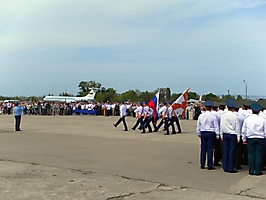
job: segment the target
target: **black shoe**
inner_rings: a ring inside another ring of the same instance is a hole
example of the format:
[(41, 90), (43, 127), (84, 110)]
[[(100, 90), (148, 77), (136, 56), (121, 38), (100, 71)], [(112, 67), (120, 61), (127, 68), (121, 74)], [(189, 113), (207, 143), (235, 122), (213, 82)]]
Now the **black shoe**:
[(258, 174), (253, 174), (257, 176), (263, 175), (263, 172), (262, 172)]
[(134, 131), (135, 131), (135, 128), (132, 127), (131, 129)]
[(167, 133), (163, 134), (166, 135), (170, 135)]
[(155, 132), (157, 132), (157, 130), (152, 131)]
[(176, 134), (176, 132), (172, 132), (171, 134)]
[(234, 171), (230, 171), (227, 173), (237, 173), (239, 171), (236, 170), (232, 170)]
[(218, 163), (214, 163), (216, 164), (213, 164), (213, 166), (220, 166), (222, 165)]
[(203, 166), (201, 166), (200, 169), (207, 169)]
[(117, 127), (117, 125), (115, 124), (112, 125), (115, 127)]
[(179, 133), (183, 133), (180, 131), (176, 132)]
[(214, 167), (209, 167), (206, 169), (211, 170), (217, 169)]

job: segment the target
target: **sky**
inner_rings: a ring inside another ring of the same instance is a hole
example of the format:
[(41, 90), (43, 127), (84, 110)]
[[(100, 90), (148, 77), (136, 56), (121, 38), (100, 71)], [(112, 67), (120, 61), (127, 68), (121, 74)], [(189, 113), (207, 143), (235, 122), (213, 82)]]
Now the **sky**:
[(7, 96), (40, 96), (50, 94), (56, 95), (65, 91), (76, 96), (79, 90), (78, 85), (81, 81), (88, 81), (92, 80), (100, 83), (107, 88), (114, 88), (119, 94), (129, 90), (154, 91), (158, 88), (170, 87), (172, 93), (184, 92), (189, 86), (191, 91), (201, 94), (213, 93), (218, 94), (238, 94), (245, 95), (247, 86), (248, 95), (261, 95), (266, 97), (265, 77), (266, 73), (266, 0), (260, 0), (154, 0), (56, 0), (11, 0), (5, 1), (1, 0), (0, 5), (0, 95)]

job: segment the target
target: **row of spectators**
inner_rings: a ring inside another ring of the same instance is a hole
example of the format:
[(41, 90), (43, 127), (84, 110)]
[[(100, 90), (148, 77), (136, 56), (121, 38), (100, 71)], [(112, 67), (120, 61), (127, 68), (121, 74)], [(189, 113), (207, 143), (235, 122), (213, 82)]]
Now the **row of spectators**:
[[(24, 107), (23, 114), (26, 115), (61, 115), (59, 116), (68, 115), (73, 115), (75, 112), (75, 110), (94, 110), (95, 115), (110, 116), (119, 116), (119, 102), (110, 102), (77, 102), (73, 103), (51, 102), (22, 102), (20, 105)], [(187, 110), (183, 116), (183, 118), (188, 119), (197, 119), (197, 117), (201, 112), (202, 107), (201, 104), (188, 104)], [(12, 109), (14, 106), (14, 102), (0, 102), (0, 114), (12, 114)], [(135, 117), (135, 113), (134, 111), (137, 107), (137, 103), (133, 102), (129, 102), (131, 103), (126, 103), (127, 109), (127, 115)]]

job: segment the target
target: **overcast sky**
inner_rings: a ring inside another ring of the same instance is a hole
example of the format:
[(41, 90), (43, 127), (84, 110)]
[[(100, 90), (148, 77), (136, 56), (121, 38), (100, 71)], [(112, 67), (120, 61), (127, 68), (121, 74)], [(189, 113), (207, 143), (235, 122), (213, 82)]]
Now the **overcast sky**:
[(160, 87), (170, 87), (172, 92), (183, 92), (186, 88), (190, 87), (192, 91), (202, 94), (211, 92), (217, 94), (227, 94), (228, 90), (232, 94), (240, 94), (245, 95), (245, 80), (248, 87), (248, 95), (266, 95), (266, 1), (262, 0), (157, 0), (40, 0), (9, 0), (0, 2), (0, 67), (1, 71), (0, 86), (0, 95), (7, 95), (11, 96), (20, 95), (45, 95), (49, 93), (56, 95), (63, 91), (76, 95), (78, 91), (78, 82), (94, 80), (101, 83), (106, 88), (115, 88), (119, 94), (131, 89), (138, 89), (142, 91), (153, 91)]

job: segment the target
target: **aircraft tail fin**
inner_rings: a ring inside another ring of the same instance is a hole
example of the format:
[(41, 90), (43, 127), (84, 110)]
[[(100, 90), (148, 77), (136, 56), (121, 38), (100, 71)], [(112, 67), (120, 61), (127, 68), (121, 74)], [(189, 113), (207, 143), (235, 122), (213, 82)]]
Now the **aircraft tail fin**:
[(97, 91), (98, 91), (98, 88), (91, 88), (90, 92), (85, 96), (87, 98), (94, 99), (95, 96)]
[(200, 95), (199, 102), (203, 101), (202, 100), (202, 95)]

